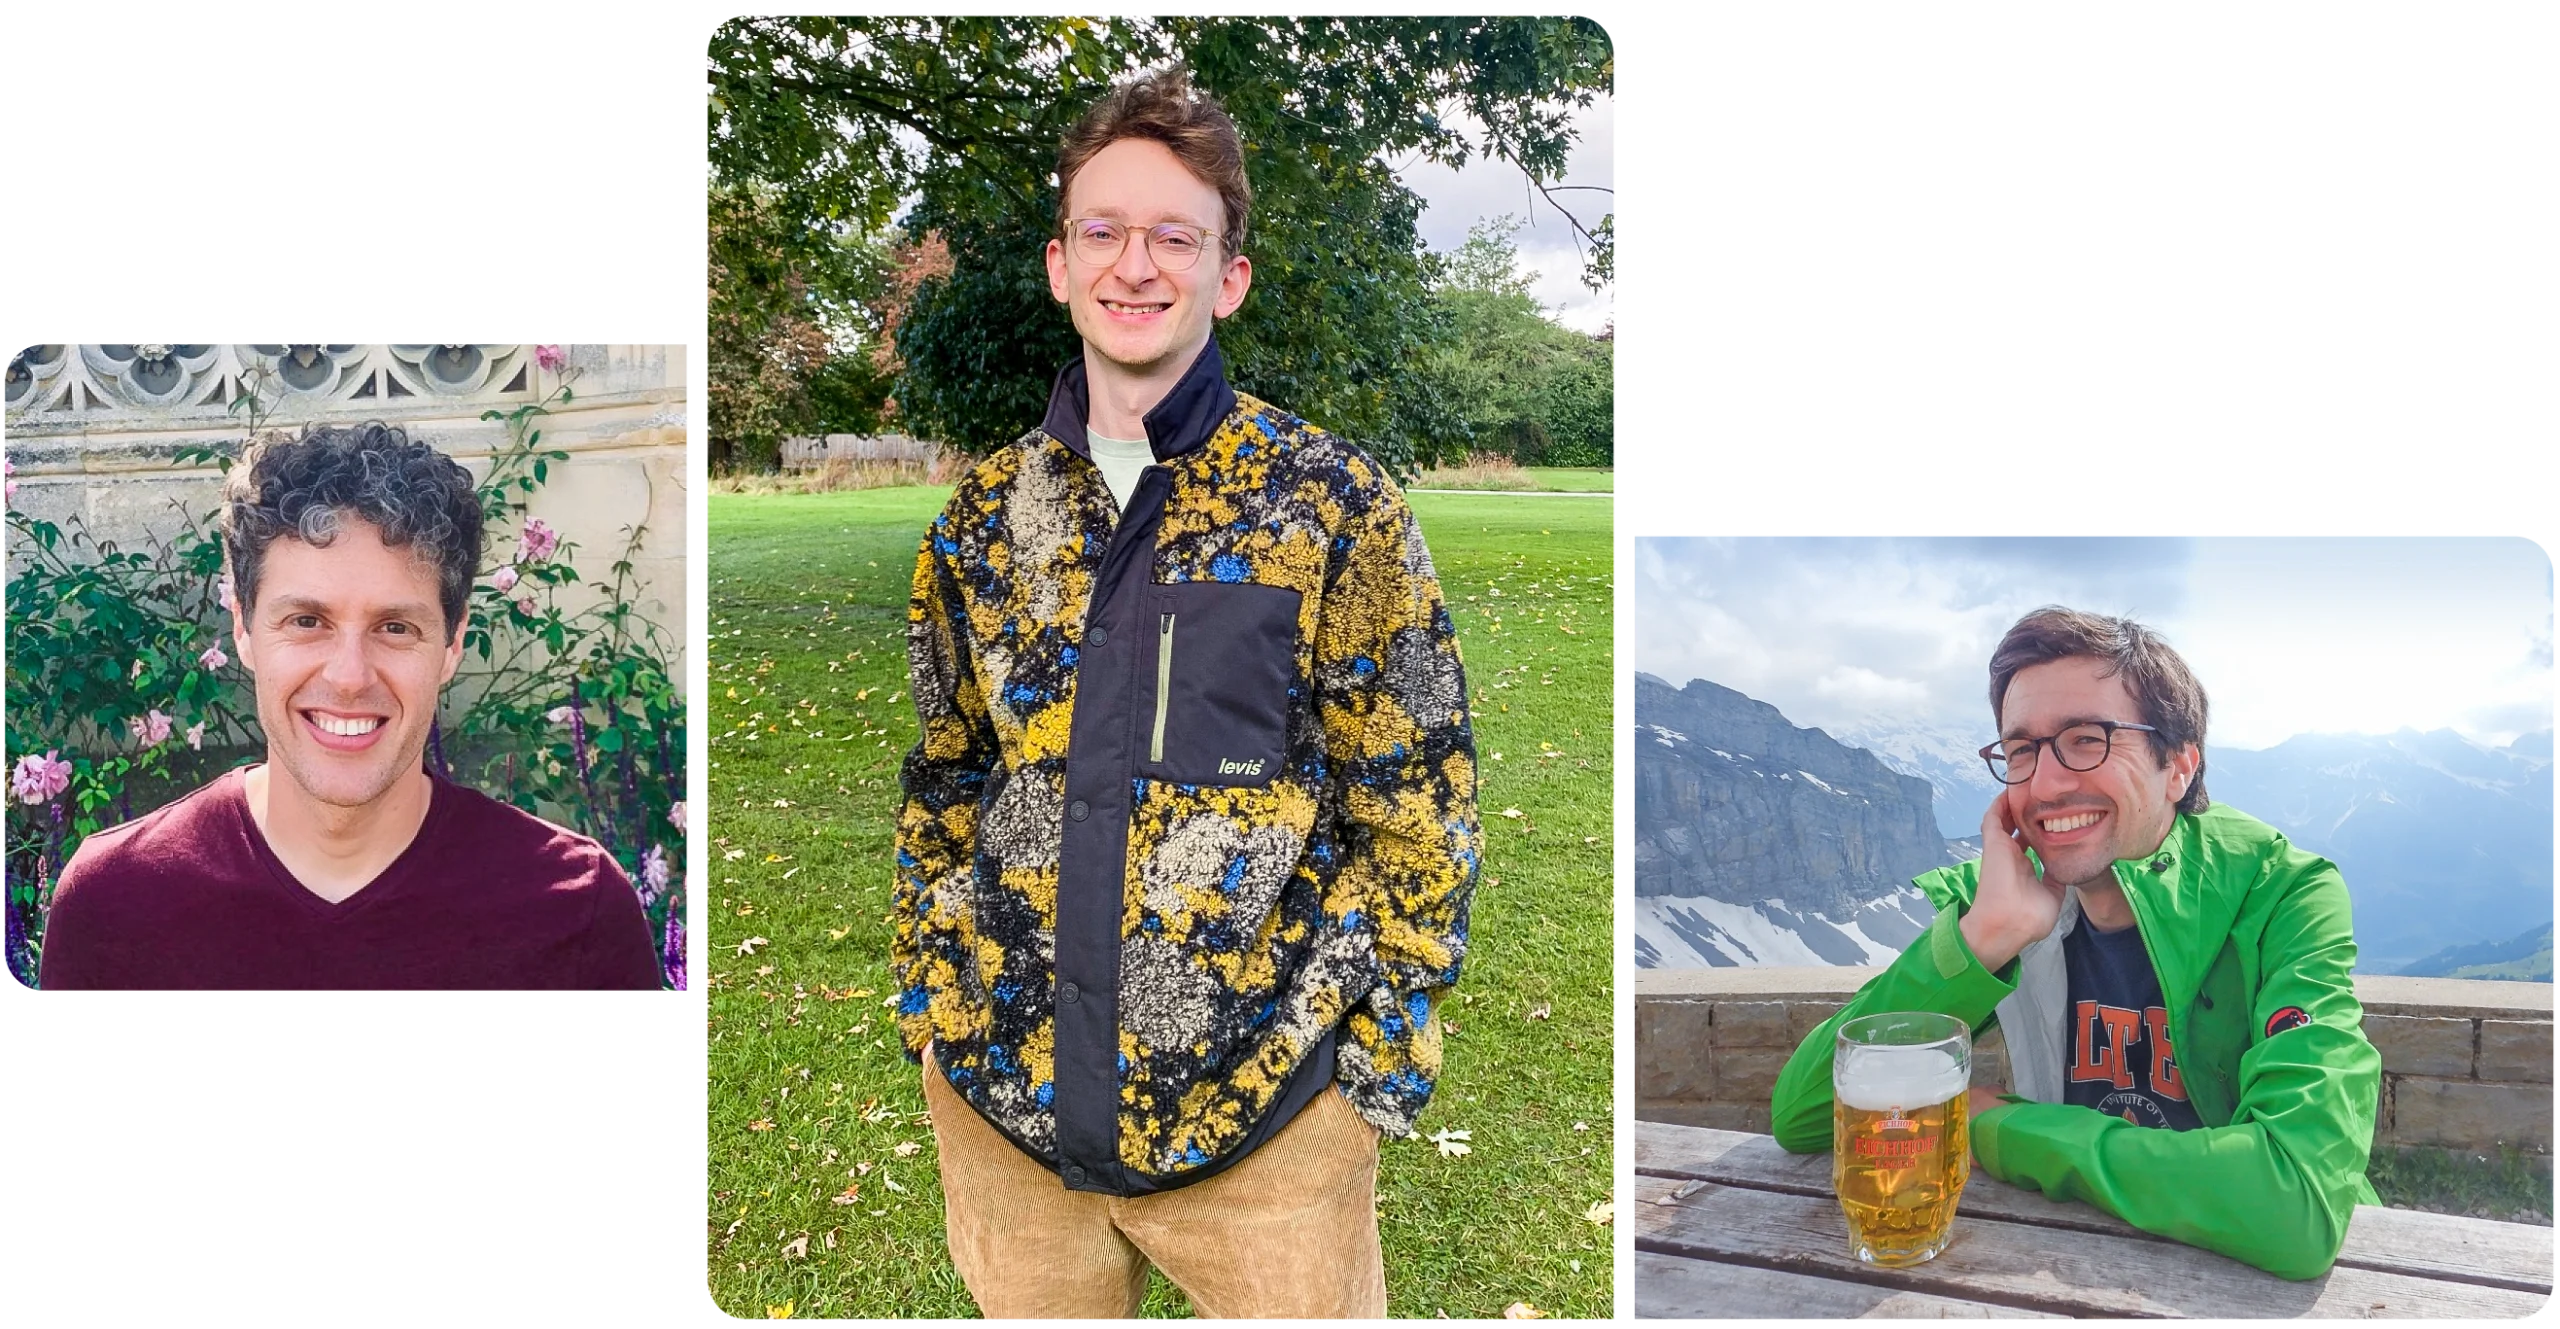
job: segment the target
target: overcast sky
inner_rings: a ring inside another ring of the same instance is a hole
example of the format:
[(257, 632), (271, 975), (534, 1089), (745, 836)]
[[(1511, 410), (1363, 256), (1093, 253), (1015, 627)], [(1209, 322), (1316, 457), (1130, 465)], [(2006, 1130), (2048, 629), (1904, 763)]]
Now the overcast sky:
[(2026, 611), (2047, 603), (2134, 617), (2162, 632), (2204, 682), (2211, 704), (2210, 741), (2261, 749), (2299, 733), (2451, 729), (2494, 746), (2553, 723), (2552, 567), (2538, 546), (2520, 539), (1892, 539), (1635, 539), (1635, 667), (1677, 684), (1702, 677), (1772, 703), (1800, 726), (1945, 723), (1989, 731), (1987, 660), (2003, 631)]

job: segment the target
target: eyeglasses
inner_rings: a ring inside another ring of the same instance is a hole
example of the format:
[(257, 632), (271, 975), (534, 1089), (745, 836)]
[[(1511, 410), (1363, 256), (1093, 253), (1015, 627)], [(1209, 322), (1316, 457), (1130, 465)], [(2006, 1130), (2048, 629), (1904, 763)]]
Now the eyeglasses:
[(2052, 737), (2036, 739), (2019, 738), (2003, 740), (1986, 746), (1978, 752), (1995, 778), (2008, 785), (2021, 784), (2034, 777), (2041, 749), (2049, 745), (2065, 770), (2084, 772), (2096, 769), (2110, 756), (2113, 737), (2121, 730), (2155, 734), (2160, 731), (2147, 725), (2109, 721), (2094, 721), (2071, 725)]
[[(1162, 223), (1144, 229), (1149, 256), (1154, 265), (1168, 271), (1186, 271), (1194, 266), (1217, 232), (1184, 223)], [(1085, 218), (1069, 221), (1066, 236), (1079, 259), (1099, 267), (1114, 264), (1122, 257), (1132, 229), (1120, 223), (1103, 218)]]

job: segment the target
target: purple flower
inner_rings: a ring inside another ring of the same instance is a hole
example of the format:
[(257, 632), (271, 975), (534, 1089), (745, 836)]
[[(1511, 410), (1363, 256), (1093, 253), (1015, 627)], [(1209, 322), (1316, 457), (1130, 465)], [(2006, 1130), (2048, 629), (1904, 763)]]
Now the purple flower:
[(12, 775), (12, 790), (23, 803), (30, 805), (43, 804), (56, 797), (68, 787), (72, 769), (70, 764), (59, 759), (57, 748), (39, 756), (30, 754), (21, 758)]
[(511, 565), (502, 567), (492, 575), (492, 586), (502, 595), (514, 589), (520, 579), (516, 569)]
[(559, 534), (540, 519), (536, 518), (527, 520), (521, 538), (525, 562), (540, 562), (546, 560), (556, 551), (559, 541)]
[(218, 670), (229, 664), (229, 657), (217, 646), (211, 646), (199, 655), (199, 664), (207, 670)]
[(666, 888), (671, 874), (666, 854), (662, 846), (653, 843), (641, 863), (641, 879), (644, 887), (643, 902), (654, 901)]
[(680, 800), (672, 804), (667, 815), (669, 821), (681, 834), (689, 830), (686, 820), (686, 804)]
[(671, 909), (667, 921), (664, 946), (662, 953), (662, 966), (671, 989), (680, 991), (686, 988), (686, 954), (684, 925), (680, 909)]
[(543, 370), (556, 372), (568, 362), (564, 347), (560, 345), (538, 345), (533, 349), (537, 365)]

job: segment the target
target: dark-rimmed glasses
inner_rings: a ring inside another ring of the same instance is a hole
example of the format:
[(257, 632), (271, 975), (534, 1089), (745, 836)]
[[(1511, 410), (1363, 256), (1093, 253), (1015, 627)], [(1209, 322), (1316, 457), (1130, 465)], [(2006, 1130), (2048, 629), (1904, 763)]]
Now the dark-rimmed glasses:
[(2158, 731), (2154, 726), (2110, 721), (2093, 721), (2071, 725), (2050, 738), (2011, 738), (1988, 745), (1978, 751), (1995, 778), (2007, 785), (2017, 785), (2033, 778), (2041, 750), (2049, 745), (2064, 768), (2077, 773), (2093, 770), (2105, 762), (2111, 752), (2113, 736), (2121, 729), (2155, 735)]
[[(1149, 256), (1155, 266), (1172, 272), (1191, 269), (1219, 233), (1186, 223), (1163, 223), (1144, 228)], [(1116, 264), (1124, 253), (1132, 228), (1105, 218), (1071, 219), (1066, 228), (1066, 238), (1080, 260), (1098, 267)]]

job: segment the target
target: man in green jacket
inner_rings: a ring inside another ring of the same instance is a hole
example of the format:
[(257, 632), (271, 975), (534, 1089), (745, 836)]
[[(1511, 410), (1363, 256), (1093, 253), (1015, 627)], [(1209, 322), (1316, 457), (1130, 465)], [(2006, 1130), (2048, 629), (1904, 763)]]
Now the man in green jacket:
[(2296, 848), (2270, 826), (2207, 799), (2203, 778), (2206, 695), (2182, 659), (2157, 635), (2133, 621), (2047, 606), (2018, 621), (1993, 654), (1990, 696), (2000, 738), (1981, 753), (2006, 788), (1984, 814), (1982, 858), (1917, 879), (1940, 913), (1903, 954), (1795, 1051), (1774, 1089), (1773, 1134), (1789, 1151), (1818, 1152), (1831, 1147), (1832, 1055), (1838, 1023), (1865, 1012), (1927, 1009), (2003, 1030), (2016, 1086), (1971, 1089), (1971, 1142), (1978, 1167), (2001, 1180), (2093, 1204), (2147, 1231), (2228, 1255), (2289, 1279), (2318, 1277), (2336, 1260), (2355, 1205), (2378, 1202), (2366, 1177), (2381, 1069), (2349, 977), (2356, 954), (2345, 887), (2334, 864)]

